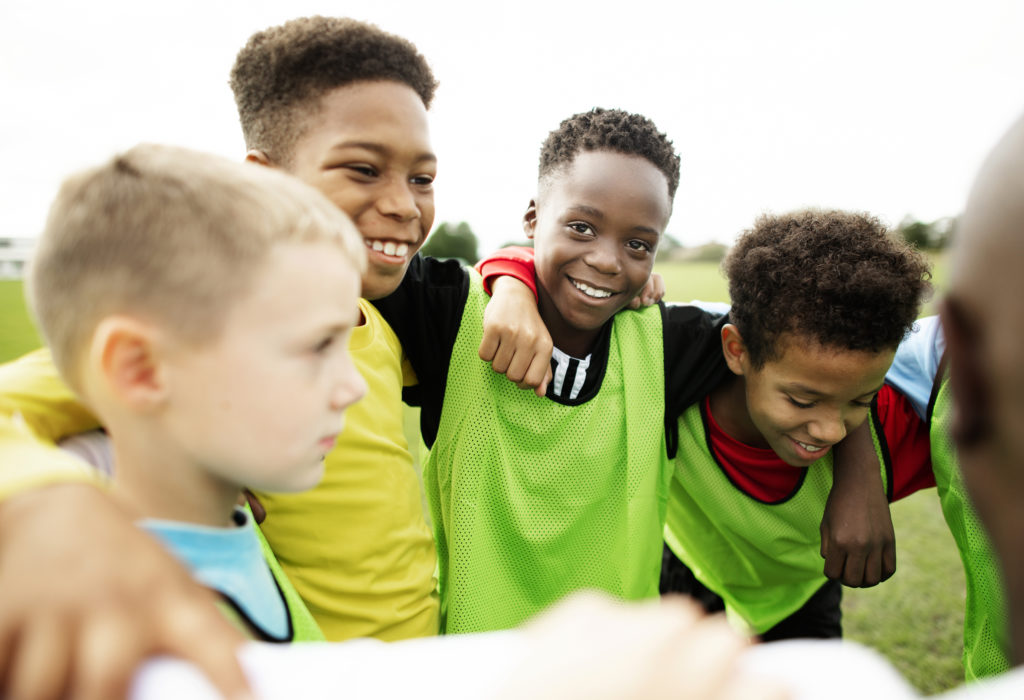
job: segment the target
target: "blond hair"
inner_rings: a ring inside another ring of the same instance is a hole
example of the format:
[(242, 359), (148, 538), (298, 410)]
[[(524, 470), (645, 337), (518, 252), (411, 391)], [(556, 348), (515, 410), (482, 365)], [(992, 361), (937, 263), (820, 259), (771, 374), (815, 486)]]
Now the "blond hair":
[(142, 144), (99, 166), (68, 177), (58, 192), (30, 267), (27, 292), (30, 307), (53, 355), (56, 366), (72, 386), (77, 385), (76, 366), (100, 320), (112, 314), (132, 314), (164, 325), (188, 342), (201, 343), (214, 340), (234, 301), (246, 294), (274, 246), (284, 242), (335, 242), (353, 264), (352, 274), (361, 276), (366, 264), (362, 240), (349, 218), (318, 191), (285, 174), (268, 168), (175, 147)]

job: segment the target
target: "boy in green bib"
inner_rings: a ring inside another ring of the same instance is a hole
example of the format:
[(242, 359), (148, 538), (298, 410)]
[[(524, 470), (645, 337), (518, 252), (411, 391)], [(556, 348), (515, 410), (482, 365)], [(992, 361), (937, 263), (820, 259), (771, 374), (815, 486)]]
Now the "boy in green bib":
[(647, 118), (617, 110), (597, 109), (568, 118), (549, 136), (542, 148), (537, 195), (528, 205), (523, 228), (535, 244), (539, 312), (554, 342), (557, 366), (544, 398), (519, 389), (478, 358), (483, 315), (489, 299), (478, 274), (452, 263), (414, 262), (398, 293), (376, 303), (405, 346), (418, 377), (423, 436), (432, 449), (423, 473), (438, 544), (444, 628), (448, 633), (510, 628), (573, 590), (595, 587), (627, 600), (656, 596), (665, 505), (671, 472), (664, 442), (666, 417), (674, 418), (666, 396), (694, 399), (718, 382), (724, 368), (712, 352), (718, 337), (717, 318), (698, 309), (651, 307), (639, 312), (615, 316), (647, 283), (678, 183), (680, 161), (670, 142)]
[(251, 515), (237, 504), (245, 486), (291, 491), (311, 488), (323, 477), (323, 457), (334, 444), (345, 408), (365, 394), (366, 385), (348, 356), (347, 339), (358, 319), (359, 279), (365, 264), (364, 248), (351, 221), (318, 192), (283, 174), (178, 148), (139, 145), (101, 166), (67, 179), (54, 203), (31, 268), (28, 298), (60, 373), (102, 420), (110, 435), (116, 469), (111, 491), (140, 524), (185, 563), (195, 578), (221, 595), (227, 615), (254, 638), (268, 641), (323, 640), (321, 632), (251, 522)]
[(729, 320), (722, 328), (720, 351), (733, 374), (682, 415), (665, 534), (668, 547), (662, 590), (721, 597), (728, 612), (766, 640), (796, 637), (840, 637), (839, 582), (826, 580), (821, 571), (819, 522), (832, 484), (832, 447), (868, 420), (889, 501), (933, 485), (927, 427), (914, 412), (908, 400), (884, 383), (898, 345), (911, 327), (929, 287), (927, 263), (871, 216), (837, 211), (806, 210), (784, 215), (763, 217), (737, 241), (724, 264), (732, 302)]

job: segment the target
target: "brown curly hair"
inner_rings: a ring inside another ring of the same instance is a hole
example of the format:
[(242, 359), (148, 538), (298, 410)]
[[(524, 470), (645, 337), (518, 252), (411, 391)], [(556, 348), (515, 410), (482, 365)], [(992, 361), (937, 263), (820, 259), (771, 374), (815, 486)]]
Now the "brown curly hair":
[(541, 149), (538, 179), (542, 180), (552, 173), (570, 165), (581, 151), (607, 150), (643, 157), (650, 162), (664, 174), (668, 182), (670, 199), (674, 198), (679, 183), (680, 159), (669, 139), (645, 116), (616, 109), (594, 108), (588, 112), (576, 114), (562, 121), (558, 128), (549, 133)]
[(755, 369), (782, 353), (777, 340), (786, 333), (812, 339), (826, 347), (876, 352), (897, 347), (919, 314), (920, 306), (931, 292), (929, 262), (918, 252), (894, 235), (876, 218), (864, 213), (810, 209), (779, 215), (760, 216), (753, 228), (745, 231), (723, 261), (731, 299), (731, 320), (738, 328)]
[(309, 116), (316, 113), (320, 98), (329, 91), (355, 82), (385, 80), (400, 82), (412, 88), (429, 108), (438, 84), (425, 59), (410, 41), (386, 32), (371, 24), (348, 18), (313, 16), (293, 20), (254, 34), (240, 51), (230, 74), (230, 85), (234, 95), (247, 148), (262, 150), (275, 164), (288, 165), (294, 145), (303, 132)]

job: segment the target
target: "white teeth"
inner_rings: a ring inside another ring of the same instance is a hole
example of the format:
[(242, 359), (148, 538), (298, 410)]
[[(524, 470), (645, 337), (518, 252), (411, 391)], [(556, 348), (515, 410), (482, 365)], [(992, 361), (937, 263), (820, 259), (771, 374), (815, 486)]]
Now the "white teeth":
[(409, 245), (405, 243), (396, 243), (392, 241), (383, 242), (379, 240), (364, 240), (365, 245), (375, 251), (384, 253), (391, 256), (405, 257), (408, 253), (409, 249)]
[(798, 441), (799, 445), (809, 452), (816, 452), (825, 449), (822, 447), (814, 446), (803, 443)]
[(586, 284), (575, 280), (571, 281), (575, 287), (587, 295), (596, 298), (606, 298), (611, 296), (613, 292), (593, 288)]

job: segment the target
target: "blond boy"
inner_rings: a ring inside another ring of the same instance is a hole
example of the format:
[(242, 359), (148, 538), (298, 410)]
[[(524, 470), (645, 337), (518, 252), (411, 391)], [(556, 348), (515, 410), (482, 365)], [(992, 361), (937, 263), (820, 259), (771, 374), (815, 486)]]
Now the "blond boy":
[(365, 383), (352, 364), (346, 342), (358, 318), (357, 302), (366, 253), (350, 220), (318, 192), (280, 173), (177, 148), (142, 145), (67, 180), (54, 203), (32, 265), (28, 288), (29, 301), (61, 375), (97, 415), (111, 436), (116, 467), (113, 489), (143, 526), (188, 565), (194, 576), (221, 595), (230, 618), (254, 638), (276, 641), (322, 637), (309, 614), (261, 542), (245, 511), (235, 506), (245, 486), (295, 492), (315, 486), (323, 475), (323, 458), (340, 432), (344, 409), (365, 394)]

